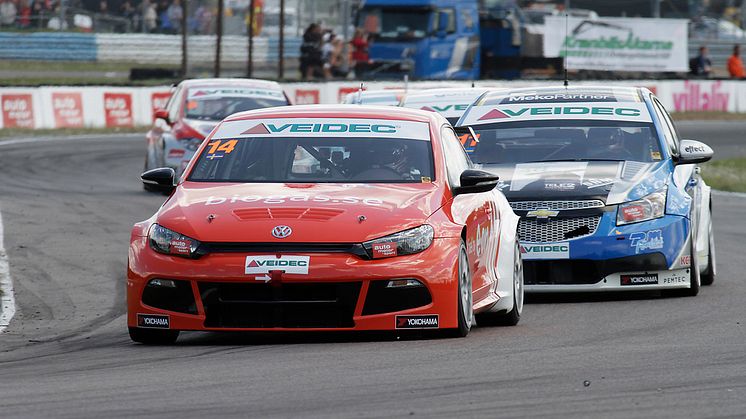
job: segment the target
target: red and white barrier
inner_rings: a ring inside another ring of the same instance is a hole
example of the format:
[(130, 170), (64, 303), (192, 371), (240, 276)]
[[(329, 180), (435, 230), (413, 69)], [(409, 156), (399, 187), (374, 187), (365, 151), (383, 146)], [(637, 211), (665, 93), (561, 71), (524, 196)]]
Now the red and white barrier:
[[(0, 128), (47, 128), (116, 127), (146, 126), (152, 123), (154, 110), (165, 106), (169, 97), (170, 87), (93, 87), (46, 86), (33, 88), (0, 88)], [(698, 111), (746, 112), (746, 82), (734, 81), (688, 80), (643, 81), (614, 81), (614, 85), (647, 87), (653, 91), (670, 112)], [(294, 104), (339, 103), (347, 93), (354, 92), (360, 88), (360, 82), (330, 82), (326, 83), (288, 83), (284, 85), (285, 91)], [(511, 88), (535, 86), (558, 85), (562, 82), (522, 81), (477, 81), (479, 87)], [(471, 82), (444, 81), (440, 82), (411, 82), (406, 87), (413, 90), (437, 87), (471, 86)], [(374, 90), (404, 88), (404, 82), (389, 81), (365, 83), (364, 90)], [(599, 82), (583, 81), (575, 84), (590, 85), (609, 85), (608, 81)]]

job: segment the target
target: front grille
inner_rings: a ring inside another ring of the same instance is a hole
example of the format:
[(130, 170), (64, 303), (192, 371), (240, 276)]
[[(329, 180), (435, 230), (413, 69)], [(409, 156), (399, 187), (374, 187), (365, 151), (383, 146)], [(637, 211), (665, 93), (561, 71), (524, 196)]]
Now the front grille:
[(431, 303), (432, 299), (429, 291), (425, 286), (393, 288), (387, 288), (388, 280), (370, 281), (362, 315), (370, 315), (400, 311), (424, 306)]
[(555, 242), (582, 237), (594, 234), (600, 222), (601, 216), (574, 217), (570, 218), (553, 218), (546, 220), (529, 219), (523, 218), (519, 221), (518, 232), (520, 239), (527, 242), (538, 243)]
[(229, 283), (212, 282), (198, 284), (206, 316), (204, 327), (222, 328), (354, 328), (353, 317), (361, 286), (361, 282), (329, 283), (272, 283), (266, 284), (250, 283)]
[(268, 253), (272, 254), (277, 253), (346, 253), (354, 255), (364, 259), (371, 259), (361, 243), (301, 243), (295, 242), (275, 243), (247, 242), (243, 243), (239, 242), (202, 242), (195, 253), (198, 257), (213, 253)]
[(173, 282), (174, 287), (156, 286), (152, 285), (152, 281), (150, 281), (143, 290), (142, 299), (143, 304), (156, 308), (171, 311), (192, 314), (197, 314), (196, 303), (190, 282), (183, 280), (168, 280)]
[(540, 209), (559, 210), (574, 210), (594, 208), (600, 208), (604, 206), (604, 203), (600, 200), (583, 200), (579, 201), (523, 201), (509, 202), (514, 211), (528, 211)]

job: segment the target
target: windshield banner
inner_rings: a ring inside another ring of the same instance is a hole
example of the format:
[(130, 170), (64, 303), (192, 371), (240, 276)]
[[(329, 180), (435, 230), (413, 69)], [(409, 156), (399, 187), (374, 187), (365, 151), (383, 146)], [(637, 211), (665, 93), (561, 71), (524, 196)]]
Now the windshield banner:
[(271, 90), (246, 88), (197, 88), (189, 90), (188, 98), (191, 100), (208, 99), (219, 97), (250, 97), (273, 98), (284, 99), (283, 92)]
[(547, 120), (558, 120), (573, 119), (642, 122), (648, 123), (652, 121), (645, 103), (573, 103), (571, 104), (512, 105), (481, 106), (472, 108), (462, 125), (472, 125), (488, 123)]
[(566, 68), (573, 70), (581, 70), (667, 72), (681, 72), (688, 71), (688, 20), (680, 19), (627, 18), (608, 18), (586, 19), (574, 17), (553, 16), (546, 18), (545, 33), (558, 36), (544, 36), (543, 46), (545, 57), (567, 57)]
[(417, 122), (393, 120), (328, 118), (303, 119), (299, 118), (288, 118), (284, 119), (244, 120), (223, 122), (219, 127), (212, 139), (219, 139), (268, 136), (287, 137), (351, 137), (411, 139), (428, 141), (430, 137), (428, 124), (423, 122)]

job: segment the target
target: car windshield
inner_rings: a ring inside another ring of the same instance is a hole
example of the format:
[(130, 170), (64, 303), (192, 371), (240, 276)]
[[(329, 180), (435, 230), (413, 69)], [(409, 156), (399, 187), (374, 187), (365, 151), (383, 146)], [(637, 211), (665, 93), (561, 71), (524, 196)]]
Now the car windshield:
[(479, 141), (473, 141), (470, 136), (462, 136), (467, 150), (475, 163), (484, 164), (498, 164), (532, 162), (594, 160), (627, 160), (645, 162), (661, 161), (661, 149), (654, 126), (650, 123), (606, 121), (537, 121), (535, 122), (500, 123), (472, 127)]
[(189, 177), (189, 181), (210, 182), (256, 182), (289, 183), (413, 183), (431, 182), (434, 178), (432, 151), (430, 141), (406, 139), (354, 138), (293, 137), (279, 138), (256, 137), (249, 138), (213, 140), (205, 147)]
[(214, 121), (219, 121), (235, 113), (245, 111), (270, 107), (287, 105), (286, 100), (277, 98), (240, 96), (233, 97), (229, 96), (213, 96), (202, 98), (189, 98), (186, 103), (185, 112), (185, 118)]
[(415, 39), (424, 38), (428, 32), (431, 9), (427, 8), (394, 8), (366, 7), (361, 10), (359, 17), (359, 26), (363, 27), (373, 38), (386, 41), (405, 41)]

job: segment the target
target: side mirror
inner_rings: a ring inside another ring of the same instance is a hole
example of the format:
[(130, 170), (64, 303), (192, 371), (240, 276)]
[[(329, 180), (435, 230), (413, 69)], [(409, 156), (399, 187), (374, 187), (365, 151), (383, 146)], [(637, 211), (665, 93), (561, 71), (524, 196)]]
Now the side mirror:
[(675, 163), (679, 165), (686, 164), (693, 164), (706, 162), (710, 160), (714, 153), (711, 147), (701, 142), (693, 140), (681, 140), (679, 147), (679, 155)]
[(464, 194), (488, 192), (494, 189), (497, 185), (499, 177), (495, 174), (480, 170), (470, 169), (466, 169), (460, 176), (460, 187), (454, 187), (452, 192), (454, 196)]
[(150, 189), (164, 193), (171, 193), (175, 188), (175, 171), (171, 168), (157, 168), (148, 171), (141, 174), (141, 179), (144, 185), (148, 186)]
[(167, 110), (165, 109), (156, 109), (153, 114), (154, 119), (161, 119), (165, 121), (166, 123), (170, 124), (169, 115)]

